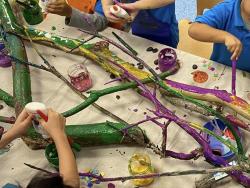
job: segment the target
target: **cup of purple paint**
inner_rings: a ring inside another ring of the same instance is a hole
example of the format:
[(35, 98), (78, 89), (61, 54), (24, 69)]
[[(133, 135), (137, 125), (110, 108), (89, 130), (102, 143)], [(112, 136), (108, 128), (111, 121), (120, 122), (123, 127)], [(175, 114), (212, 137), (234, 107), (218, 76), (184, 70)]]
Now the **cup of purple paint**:
[(167, 71), (176, 65), (177, 61), (177, 55), (174, 49), (170, 48), (166, 48), (162, 50), (161, 50), (158, 55), (158, 62), (160, 71), (163, 72)]
[(82, 92), (86, 91), (92, 87), (92, 80), (88, 71), (86, 67), (82, 64), (77, 64), (70, 66), (68, 70), (68, 75), (70, 79), (71, 83), (78, 91)]

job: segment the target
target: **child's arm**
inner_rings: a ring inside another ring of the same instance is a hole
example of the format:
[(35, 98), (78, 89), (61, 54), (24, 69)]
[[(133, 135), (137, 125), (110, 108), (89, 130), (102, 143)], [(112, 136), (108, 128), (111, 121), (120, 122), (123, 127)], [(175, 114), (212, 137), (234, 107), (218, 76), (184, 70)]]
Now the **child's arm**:
[(4, 134), (3, 135), (0, 141), (0, 149), (4, 147), (12, 141), (17, 138), (25, 134), (28, 128), (30, 127), (32, 118), (34, 116), (28, 114), (25, 109), (20, 113), (20, 114), (17, 119), (15, 123), (11, 129)]
[(193, 23), (189, 29), (189, 35), (194, 39), (204, 42), (223, 43), (225, 44), (228, 50), (232, 53), (231, 60), (237, 60), (242, 50), (242, 46), (241, 42), (238, 38), (231, 34), (227, 32), (222, 30), (216, 29), (208, 25), (200, 23)]
[(48, 4), (45, 10), (49, 13), (56, 14), (61, 16), (65, 16), (65, 24), (67, 25), (85, 30), (94, 30), (100, 31), (104, 30), (107, 26), (108, 22), (105, 16), (101, 15), (97, 13), (91, 14), (85, 13), (73, 8), (69, 5), (67, 3), (65, 0), (58, 0), (56, 1)]
[(64, 184), (75, 188), (79, 188), (80, 186), (79, 177), (75, 158), (69, 143), (66, 135), (64, 131), (65, 122), (65, 118), (49, 108), (48, 113), (48, 122), (43, 122), (45, 121), (41, 120), (41, 123), (45, 129), (47, 131), (54, 141), (57, 149), (59, 160), (59, 171), (63, 179)]
[[(118, 5), (129, 12), (131, 16), (130, 20), (126, 20), (129, 21), (130, 21), (134, 20), (134, 19), (140, 10), (149, 9), (154, 9), (162, 7), (170, 4), (175, 2), (175, 0), (139, 0), (132, 3), (118, 3)], [(108, 20), (112, 22), (124, 22), (124, 19), (121, 19), (116, 17), (110, 13), (110, 6), (114, 5), (112, 0), (102, 0), (102, 2), (104, 13)]]

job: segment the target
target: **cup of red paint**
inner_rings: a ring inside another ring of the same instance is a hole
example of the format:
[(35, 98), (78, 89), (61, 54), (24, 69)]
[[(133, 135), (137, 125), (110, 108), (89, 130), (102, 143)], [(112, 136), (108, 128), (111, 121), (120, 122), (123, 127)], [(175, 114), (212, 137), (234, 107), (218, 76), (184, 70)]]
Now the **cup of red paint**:
[(177, 61), (177, 55), (174, 49), (170, 48), (166, 48), (162, 50), (161, 50), (158, 55), (158, 62), (160, 71), (163, 72), (167, 71), (176, 65)]
[(72, 84), (78, 91), (82, 92), (86, 91), (92, 87), (92, 80), (88, 71), (86, 67), (82, 64), (75, 64), (71, 66), (70, 66), (68, 70), (68, 75)]

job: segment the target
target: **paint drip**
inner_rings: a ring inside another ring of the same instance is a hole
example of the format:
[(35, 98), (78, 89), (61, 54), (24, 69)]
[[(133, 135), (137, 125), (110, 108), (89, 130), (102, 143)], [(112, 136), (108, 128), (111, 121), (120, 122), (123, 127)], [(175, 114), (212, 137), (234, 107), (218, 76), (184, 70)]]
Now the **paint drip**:
[(82, 64), (76, 64), (71, 66), (70, 66), (68, 70), (68, 75), (72, 84), (78, 91), (82, 92), (86, 91), (92, 87), (92, 80), (88, 71), (86, 67)]
[[(154, 173), (154, 168), (152, 167), (150, 158), (148, 155), (141, 153), (137, 153), (133, 155), (129, 161), (129, 163), (128, 168), (131, 175), (143, 175), (150, 174)], [(152, 178), (148, 178), (146, 179), (137, 179), (133, 180), (133, 184), (136, 186), (140, 186), (138, 187), (145, 186), (150, 184), (155, 180)]]
[(175, 66), (176, 66), (177, 60), (177, 55), (175, 51), (171, 48), (166, 48), (162, 50), (161, 50), (158, 55), (158, 59), (159, 67), (160, 71), (163, 72), (167, 71)]

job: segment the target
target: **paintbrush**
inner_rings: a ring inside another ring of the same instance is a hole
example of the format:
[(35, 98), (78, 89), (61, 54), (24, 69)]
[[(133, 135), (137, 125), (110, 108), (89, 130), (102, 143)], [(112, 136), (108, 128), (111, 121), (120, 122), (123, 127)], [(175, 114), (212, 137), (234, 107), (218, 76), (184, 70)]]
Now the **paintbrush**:
[(232, 61), (232, 95), (235, 96), (236, 96), (236, 88), (235, 90), (236, 86), (236, 66), (237, 62), (236, 61)]
[(128, 44), (119, 36), (114, 32), (111, 33), (125, 46), (123, 47), (125, 47), (136, 56), (139, 54)]

